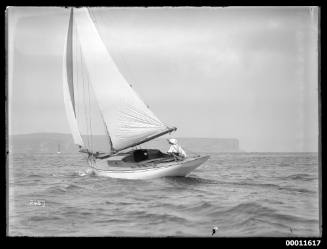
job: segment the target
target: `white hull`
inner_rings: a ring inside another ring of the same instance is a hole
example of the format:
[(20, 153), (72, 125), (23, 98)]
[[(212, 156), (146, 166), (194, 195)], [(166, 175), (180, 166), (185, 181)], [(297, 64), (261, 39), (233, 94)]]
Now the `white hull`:
[[(102, 160), (98, 161), (94, 164), (90, 165), (93, 171), (96, 175), (114, 178), (131, 179), (150, 179), (169, 176), (185, 176), (209, 159), (209, 156), (201, 156), (203, 157), (189, 158), (182, 161), (178, 161), (166, 163), (162, 163), (158, 164), (153, 167), (140, 168), (136, 169), (131, 168), (125, 169), (121, 169), (108, 166), (107, 160)], [(108, 169), (103, 169), (103, 166), (107, 166)]]

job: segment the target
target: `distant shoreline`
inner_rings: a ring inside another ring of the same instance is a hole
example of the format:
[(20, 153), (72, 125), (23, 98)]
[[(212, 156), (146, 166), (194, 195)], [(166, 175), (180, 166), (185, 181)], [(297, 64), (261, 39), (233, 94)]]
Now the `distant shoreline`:
[[(77, 152), (77, 149), (73, 142), (71, 133), (63, 133), (44, 132), (40, 133), (8, 134), (8, 150), (13, 153), (52, 153), (57, 152), (59, 143), (60, 145), (62, 153), (73, 153)], [(308, 151), (304, 152), (294, 151), (246, 151), (241, 148), (238, 138), (217, 138), (213, 137), (209, 138), (205, 137), (176, 137), (180, 142), (183, 148), (201, 153), (261, 153), (305, 153), (319, 153), (316, 151)], [(141, 147), (148, 148), (157, 148), (164, 151), (168, 148), (168, 144), (166, 142), (167, 137), (164, 136), (148, 142), (142, 145)], [(93, 135), (101, 143), (105, 142), (104, 135)]]
[[(60, 145), (60, 152), (73, 152), (77, 151), (76, 145), (75, 145), (71, 134), (63, 133), (32, 133), (28, 134), (19, 134), (9, 135), (8, 140), (9, 150), (13, 152), (27, 152), (31, 153), (36, 152), (43, 152), (48, 153), (57, 152), (59, 145)], [(191, 137), (175, 137), (186, 151), (190, 152), (195, 151), (199, 153), (224, 152), (243, 152), (239, 146), (239, 140), (234, 138), (213, 138)], [(169, 146), (166, 140), (168, 136), (165, 136), (149, 141), (139, 146), (143, 148), (156, 148), (163, 151), (167, 151)], [(105, 135), (94, 135), (92, 138), (93, 143), (96, 147), (96, 151), (106, 151), (107, 147), (107, 139)], [(89, 140), (89, 136), (82, 136), (86, 144), (86, 146)]]

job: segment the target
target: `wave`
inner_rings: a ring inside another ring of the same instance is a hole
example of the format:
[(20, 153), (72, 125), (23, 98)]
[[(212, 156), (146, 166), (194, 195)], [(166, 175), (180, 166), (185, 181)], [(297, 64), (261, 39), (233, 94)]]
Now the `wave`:
[(210, 213), (209, 216), (213, 216), (217, 217), (218, 216), (223, 217), (226, 219), (234, 220), (238, 220), (237, 224), (239, 225), (254, 221), (272, 222), (274, 219), (278, 224), (283, 223), (297, 223), (295, 222), (304, 223), (308, 223), (317, 222), (316, 220), (299, 217), (294, 215), (279, 213), (275, 208), (269, 208), (254, 202), (248, 202), (246, 203), (242, 203), (232, 207), (222, 210), (215, 211)]
[(76, 171), (69, 175), (72, 177), (79, 177), (88, 176), (93, 174), (93, 171), (90, 169), (86, 169), (84, 170), (80, 170)]
[(160, 222), (177, 222), (183, 224), (184, 224), (190, 220), (187, 219), (173, 214), (161, 213), (156, 213), (144, 211), (136, 211), (131, 213), (127, 216), (132, 219), (136, 218), (139, 219), (147, 219), (149, 223), (156, 223), (156, 224)]
[(307, 189), (303, 188), (287, 187), (281, 186), (277, 184), (271, 183), (258, 183), (245, 181), (241, 182), (227, 181), (219, 181), (203, 179), (203, 180), (200, 181), (203, 183), (210, 184), (225, 185), (242, 186), (246, 186), (264, 188), (274, 188), (278, 190), (297, 191), (295, 192), (306, 193), (316, 193), (316, 191), (314, 191)]
[(292, 180), (309, 181), (317, 179), (318, 178), (309, 174), (301, 173), (303, 174), (295, 174), (287, 176), (281, 177), (278, 178), (280, 179), (287, 180), (291, 179)]
[(262, 215), (267, 214), (273, 212), (275, 212), (275, 210), (263, 206), (257, 203), (253, 202), (250, 202), (246, 203), (242, 203), (227, 209), (223, 210), (215, 211), (209, 214), (212, 216), (221, 215), (241, 214), (243, 213), (250, 214)]
[(182, 184), (186, 185), (190, 185), (207, 184), (215, 184), (219, 183), (215, 180), (203, 178), (197, 177), (187, 176), (189, 177), (173, 176), (167, 176), (169, 177), (164, 177), (165, 181), (172, 183)]
[(273, 188), (278, 188), (281, 187), (277, 184), (269, 183), (256, 183), (250, 182), (252, 183), (246, 182), (226, 182), (224, 183), (234, 184), (232, 185), (248, 186), (260, 187)]
[(54, 194), (59, 194), (64, 193), (68, 190), (65, 189), (65, 187), (54, 186), (56, 187), (49, 187), (46, 191), (46, 192)]
[(61, 220), (63, 219), (57, 216), (33, 216), (31, 217), (27, 220), (32, 221), (38, 222), (43, 221), (50, 221), (57, 220)]
[(49, 187), (46, 191), (50, 193), (60, 194), (61, 193), (66, 193), (68, 191), (73, 190), (82, 189), (84, 188), (80, 186), (73, 183), (63, 186), (55, 186)]
[[(184, 176), (185, 180), (183, 179), (176, 181), (176, 182), (180, 183), (201, 184), (209, 184), (220, 185), (247, 186), (260, 187), (266, 187), (279, 188), (281, 187), (277, 184), (269, 183), (259, 183), (244, 181), (224, 181), (208, 179), (201, 178), (195, 177), (189, 177), (185, 178)], [(186, 179), (189, 178), (191, 179)]]
[(318, 190), (317, 188), (317, 191), (313, 191), (308, 189), (301, 188), (285, 187), (279, 187), (279, 190), (284, 190), (294, 192), (304, 193), (313, 194), (317, 193)]
[(16, 186), (35, 186), (39, 184), (40, 181), (41, 183), (41, 179), (21, 179), (19, 180), (15, 180), (12, 184)]
[(72, 202), (72, 206), (66, 206), (60, 209), (60, 215), (63, 217), (81, 219), (88, 219), (92, 216), (95, 216), (99, 218), (104, 215), (101, 214), (104, 213), (105, 213), (106, 209), (102, 208), (96, 208), (81, 206), (75, 206)]
[(27, 176), (29, 178), (43, 178), (43, 176), (38, 174), (32, 174)]
[(67, 186), (66, 185), (66, 190), (83, 189), (82, 188), (82, 187), (78, 185), (72, 183), (70, 184)]
[(214, 205), (209, 202), (203, 202), (199, 205), (200, 204), (195, 205), (192, 207), (185, 208), (188, 210), (194, 211), (207, 210), (214, 207)]
[(132, 204), (134, 203), (128, 202), (117, 201), (115, 202), (110, 201), (106, 201), (102, 204), (108, 205), (112, 205), (123, 206), (127, 206)]
[(111, 222), (118, 223), (128, 223), (132, 222), (128, 219), (120, 219), (115, 218), (111, 219), (106, 219), (93, 221), (93, 223), (101, 223), (99, 224), (103, 223), (106, 224)]
[(211, 212), (212, 210), (213, 209), (217, 207), (211, 203), (206, 201), (202, 201), (204, 202), (193, 204), (195, 205), (185, 204), (174, 205), (174, 208), (178, 209), (176, 210), (181, 210), (185, 212), (200, 212), (204, 214), (207, 214)]
[(275, 188), (278, 190), (285, 190), (294, 192), (307, 193), (317, 193), (314, 191), (312, 191), (308, 189), (300, 188), (287, 187), (281, 186), (277, 184), (267, 183), (255, 183), (241, 182), (239, 183), (231, 183), (234, 185), (246, 186), (250, 186), (264, 188)]

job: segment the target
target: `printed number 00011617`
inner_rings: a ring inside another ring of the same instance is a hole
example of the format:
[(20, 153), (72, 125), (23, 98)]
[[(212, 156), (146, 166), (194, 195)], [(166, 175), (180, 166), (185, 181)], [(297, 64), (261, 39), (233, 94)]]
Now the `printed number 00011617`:
[(321, 242), (321, 240), (286, 240), (286, 246), (319, 246), (319, 245)]

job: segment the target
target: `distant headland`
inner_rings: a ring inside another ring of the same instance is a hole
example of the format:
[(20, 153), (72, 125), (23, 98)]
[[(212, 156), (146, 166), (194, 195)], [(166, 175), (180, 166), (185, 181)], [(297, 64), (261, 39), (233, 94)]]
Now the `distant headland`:
[[(71, 134), (53, 133), (31, 133), (33, 134), (12, 135), (8, 136), (8, 148), (11, 153), (57, 153), (59, 148), (61, 153), (77, 153), (77, 148), (74, 144)], [(222, 152), (243, 152), (240, 148), (238, 139), (232, 138), (205, 138), (177, 137), (178, 141), (186, 151), (197, 152), (205, 152), (209, 153)], [(163, 151), (167, 150), (169, 146), (165, 138), (159, 138), (138, 146), (144, 148), (157, 148)], [(93, 140), (100, 144), (105, 142), (105, 136), (99, 135), (94, 135)]]

